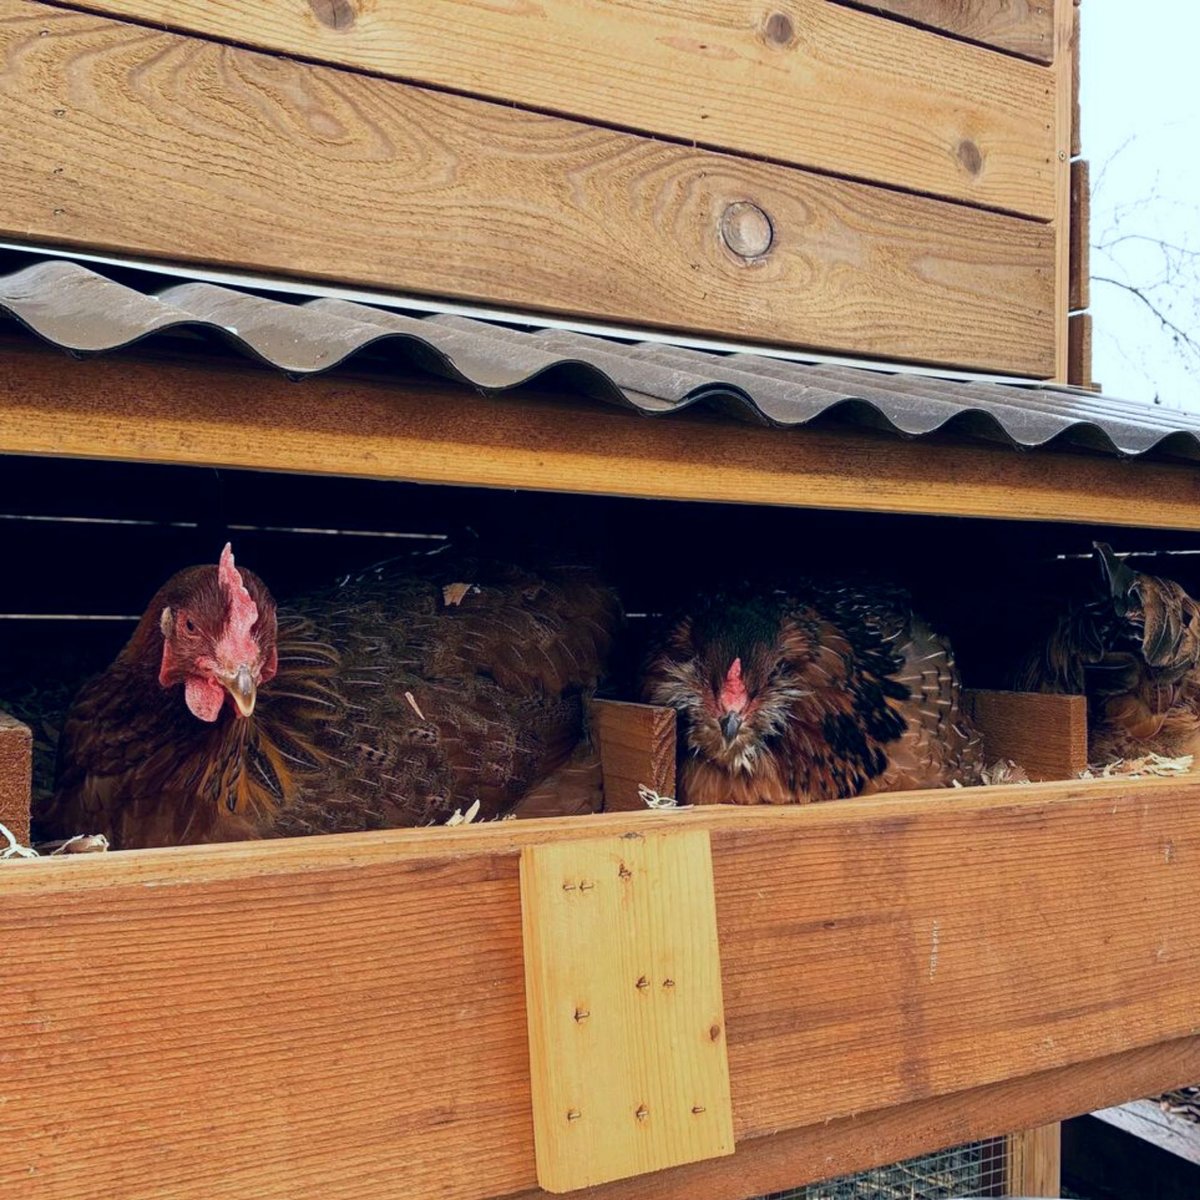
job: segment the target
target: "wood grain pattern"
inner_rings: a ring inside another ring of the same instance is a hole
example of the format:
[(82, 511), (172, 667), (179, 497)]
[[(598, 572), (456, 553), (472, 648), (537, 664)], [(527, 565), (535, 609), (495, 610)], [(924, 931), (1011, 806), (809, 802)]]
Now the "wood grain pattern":
[(673, 709), (654, 706), (597, 699), (590, 707), (590, 722), (593, 735), (598, 742), (603, 766), (605, 810), (609, 812), (636, 812), (645, 810), (646, 806), (639, 789), (644, 786), (664, 797), (674, 797), (676, 785), (676, 715)]
[(1053, 62), (1053, 5), (1045, 0), (847, 0), (864, 8), (894, 16), (958, 37), (1045, 63)]
[(1059, 1197), (1061, 1193), (1061, 1125), (1056, 1122), (1010, 1135), (1006, 1140), (1006, 1191), (1008, 1195), (1024, 1197)]
[(1088, 161), (1076, 160), (1071, 163), (1070, 274), (1070, 293), (1069, 304), (1072, 311), (1087, 309), (1090, 304), (1090, 174)]
[[(818, 1181), (840, 1176), (958, 1144), (1000, 1136), (1013, 1121), (1064, 1116), (1097, 1106), (1091, 1096), (1144, 1095), (1159, 1085), (1146, 1082), (1172, 1073), (1182, 1080), (1200, 1078), (1200, 1038), (1192, 1038), (979, 1088), (949, 1097), (866, 1113), (797, 1131), (783, 1132), (741, 1143), (734, 1158), (710, 1161), (579, 1193), (579, 1200), (744, 1200), (747, 1196), (787, 1191)], [(531, 1191), (515, 1200), (530, 1200), (545, 1193)]]
[(1034, 694), (1002, 691), (968, 690), (964, 694), (964, 709), (983, 735), (984, 751), (989, 763), (998, 758), (1011, 760), (1021, 766), (1032, 780), (1074, 779), (1087, 767), (1087, 703), (1085, 697)]
[(1080, 0), (1074, 0), (1073, 29), (1072, 96), (1072, 124), (1071, 155), (1076, 158), (1082, 154), (1082, 127), (1080, 97), (1081, 45), (1081, 25)]
[[(480, 4), (465, 0), (337, 0), (82, 0), (81, 7), (267, 49), (663, 136), (1043, 218), (1053, 215), (1052, 98), (1044, 68), (816, 0), (789, 0), (788, 4), (743, 6), (716, 0), (542, 0), (537, 4)], [(1048, 33), (1008, 5), (974, 4), (966, 24), (1035, 39)], [(986, 7), (1014, 10), (988, 21)]]
[(1054, 89), (1056, 99), (1054, 123), (1056, 164), (1054, 231), (1055, 235), (1055, 304), (1053, 325), (1055, 346), (1055, 380), (1067, 383), (1070, 379), (1071, 358), (1069, 323), (1071, 272), (1071, 155), (1075, 124), (1074, 111), (1074, 77), (1076, 54), (1076, 32), (1074, 0), (1050, 0), (1053, 6), (1055, 29)]
[[(0, 710), (0, 821), (22, 845), (28, 845), (31, 789), (32, 740), (31, 730)], [(0, 850), (5, 846), (0, 839)]]
[(539, 1184), (557, 1193), (733, 1153), (734, 1141), (709, 832), (682, 829), (669, 832), (529, 846), (520, 855), (520, 882), (535, 1144)]
[(1069, 360), (1067, 380), (1073, 385), (1085, 388), (1093, 388), (1092, 365), (1093, 351), (1092, 347), (1093, 329), (1093, 319), (1091, 314), (1084, 312), (1071, 315), (1069, 325)]
[[(1044, 377), (1052, 373), (1053, 233), (1044, 225), (557, 119), (15, 0), (0, 0), (0, 93), (10, 117), (0, 124), (0, 156), (25, 168), (0, 176), (0, 230), (10, 235), (194, 262), (216, 263), (572, 314), (901, 359), (944, 362)], [(720, 238), (725, 209), (749, 198), (770, 217), (773, 232), (769, 254), (748, 260), (733, 254)]]
[[(708, 829), (712, 845), (736, 1136), (742, 1140), (833, 1121), (963, 1092), (1191, 1035), (1200, 978), (1200, 917), (1191, 901), (1200, 837), (1197, 785), (1185, 778), (1075, 782), (869, 798), (786, 809), (614, 815), (144, 852), (7, 865), (0, 922), (5, 988), (0, 990), (0, 1051), (7, 1065), (0, 1183), (7, 1197), (173, 1197), (177, 1200), (243, 1197), (485, 1197), (534, 1188), (517, 857), (525, 846), (662, 830)], [(1064, 1088), (1048, 1104), (1011, 1111), (1010, 1120), (1035, 1125), (1093, 1103), (1095, 1090)], [(1180, 1084), (1178, 1055), (1154, 1061), (1142, 1093)], [(881, 1161), (896, 1157), (886, 1142), (873, 1143)], [(943, 1145), (958, 1128), (942, 1123)]]
[(1190, 465), (1057, 453), (1018, 454), (1004, 447), (905, 440), (864, 430), (771, 431), (697, 412), (656, 419), (639, 418), (605, 405), (542, 394), (484, 399), (461, 388), (424, 381), (410, 385), (345, 376), (312, 378), (301, 386), (239, 360), (217, 367), (186, 358), (157, 360), (126, 355), (69, 364), (58, 354), (21, 339), (0, 343), (7, 371), (0, 379), (0, 450), (10, 453), (235, 467), (373, 478), (661, 498), (731, 501), (787, 506), (1079, 522), (1189, 530), (1200, 529), (1200, 480)]

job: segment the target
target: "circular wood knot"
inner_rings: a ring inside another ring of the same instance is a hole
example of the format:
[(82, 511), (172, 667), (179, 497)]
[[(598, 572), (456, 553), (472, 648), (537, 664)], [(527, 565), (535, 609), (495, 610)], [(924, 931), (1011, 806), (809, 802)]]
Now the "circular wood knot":
[(735, 255), (748, 260), (760, 258), (768, 253), (772, 246), (774, 233), (772, 223), (768, 215), (756, 205), (747, 201), (739, 201), (731, 204), (725, 209), (720, 222), (721, 236), (726, 245)]
[(978, 175), (983, 168), (983, 155), (975, 142), (969, 139), (964, 139), (958, 145), (957, 156), (962, 166), (972, 175)]
[(357, 15), (352, 0), (308, 0), (316, 19), (331, 29), (340, 31), (349, 29), (354, 25)]
[(714, 1042), (718, 1041), (720, 1039), (722, 1030), (720, 1024), (714, 1024), (710, 1027), (709, 1032), (710, 1040)]
[(764, 38), (769, 44), (780, 47), (785, 47), (791, 44), (795, 38), (795, 28), (792, 20), (786, 13), (775, 11), (770, 13), (766, 19), (763, 29)]

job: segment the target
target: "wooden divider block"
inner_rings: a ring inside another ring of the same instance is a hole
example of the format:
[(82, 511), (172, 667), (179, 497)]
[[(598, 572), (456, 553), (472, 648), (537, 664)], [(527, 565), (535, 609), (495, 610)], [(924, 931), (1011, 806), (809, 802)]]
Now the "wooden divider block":
[(968, 690), (964, 693), (964, 708), (982, 735), (987, 760), (1008, 759), (1024, 769), (1033, 781), (1076, 779), (1087, 766), (1087, 706), (1085, 697), (1000, 691)]
[(593, 738), (598, 747), (602, 764), (605, 811), (642, 811), (647, 807), (639, 789), (644, 786), (665, 797), (674, 797), (676, 785), (676, 713), (672, 708), (596, 699), (590, 706), (589, 714)]
[(732, 1153), (734, 1144), (710, 840), (707, 830), (682, 830), (527, 846), (521, 851), (520, 879), (533, 1112), (538, 1182), (546, 1191), (561, 1192)]
[(1006, 1141), (1006, 1195), (1017, 1197), (1057, 1197), (1061, 1195), (1061, 1124), (1056, 1122), (1009, 1135)]
[(18, 841), (28, 845), (31, 792), (32, 737), (30, 729), (0, 711), (0, 821)]

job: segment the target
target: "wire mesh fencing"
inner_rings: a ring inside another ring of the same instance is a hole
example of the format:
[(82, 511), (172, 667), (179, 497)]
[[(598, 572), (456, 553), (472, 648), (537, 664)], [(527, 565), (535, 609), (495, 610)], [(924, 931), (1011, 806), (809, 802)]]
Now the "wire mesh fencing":
[(1004, 1195), (1006, 1154), (1003, 1138), (969, 1143), (848, 1176), (757, 1197), (752, 1200), (957, 1200), (962, 1197), (991, 1197)]

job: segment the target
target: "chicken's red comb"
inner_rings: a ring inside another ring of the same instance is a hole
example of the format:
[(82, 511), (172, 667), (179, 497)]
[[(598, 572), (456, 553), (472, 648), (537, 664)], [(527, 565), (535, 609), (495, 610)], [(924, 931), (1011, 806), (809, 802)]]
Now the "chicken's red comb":
[(740, 657), (734, 659), (728, 670), (719, 695), (719, 701), (726, 711), (741, 712), (746, 706), (748, 702), (748, 693), (742, 675), (742, 665)]
[(245, 586), (243, 578), (236, 567), (231, 545), (227, 543), (222, 552), (218, 568), (219, 585), (228, 605), (228, 614), (222, 642), (225, 648), (237, 657), (239, 661), (252, 661), (258, 648), (250, 634), (259, 617), (257, 606)]

